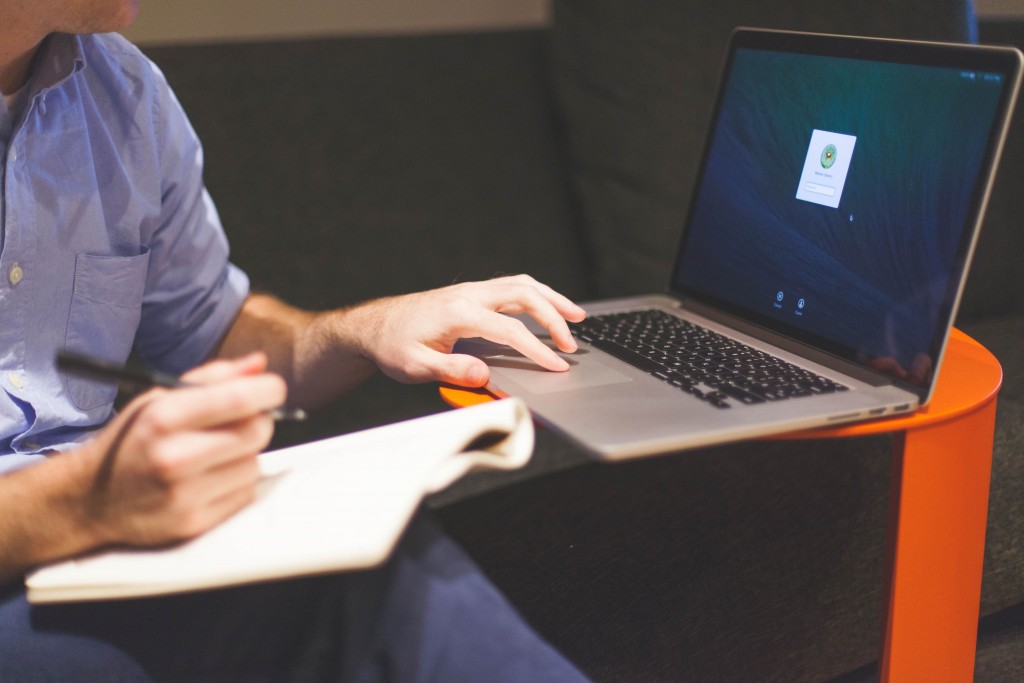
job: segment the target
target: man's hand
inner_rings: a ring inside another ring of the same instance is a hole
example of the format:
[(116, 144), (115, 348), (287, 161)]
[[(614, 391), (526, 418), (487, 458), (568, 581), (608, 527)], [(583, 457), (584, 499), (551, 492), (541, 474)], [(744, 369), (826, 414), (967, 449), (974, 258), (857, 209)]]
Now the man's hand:
[(266, 411), (285, 402), (285, 384), (278, 376), (265, 374), (266, 358), (258, 353), (237, 360), (212, 362), (188, 373), (183, 379), (198, 386), (171, 390), (153, 390), (137, 398), (81, 452), (75, 454), (86, 469), (88, 486), (84, 504), (85, 520), (102, 542), (148, 545), (192, 537), (206, 531), (252, 501), (259, 476), (256, 455), (268, 444), (274, 426)]
[(478, 282), (464, 283), (425, 292), (374, 300), (348, 308), (316, 313), (295, 308), (265, 294), (250, 294), (217, 353), (224, 358), (236, 357), (258, 349), (269, 355), (271, 369), (286, 379), (293, 404), (309, 409), (320, 406), (355, 387), (379, 369), (391, 378), (407, 382), (442, 381), (475, 388), (486, 384), (490, 372), (481, 359), (450, 353), (458, 339), (480, 337), (513, 347), (548, 370), (565, 371), (569, 365), (536, 337), (520, 321), (503, 314), (529, 314), (548, 331), (558, 348), (568, 353), (577, 349), (566, 322), (583, 320), (585, 312), (563, 296), (525, 274)]
[(265, 374), (266, 356), (255, 354), (232, 361), (216, 361), (186, 374), (185, 379), (200, 386), (169, 390), (155, 389), (137, 398), (90, 443), (0, 478), (0, 583), (34, 566), (110, 544), (152, 545), (193, 537), (214, 526), (253, 500), (258, 474), (256, 456), (269, 442), (273, 426), (265, 411), (285, 402), (285, 384), (279, 376)]
[(565, 321), (579, 322), (586, 313), (562, 295), (527, 275), (516, 275), (479, 282), (463, 283), (425, 292), (373, 301), (353, 309), (347, 324), (355, 323), (359, 350), (386, 374), (396, 380), (408, 382), (442, 381), (465, 386), (480, 387), (487, 383), (490, 371), (480, 358), (450, 353), (458, 339), (480, 337), (514, 348), (544, 368), (553, 371), (566, 371), (569, 365), (528, 330), (522, 322), (503, 314), (529, 314), (547, 330), (558, 348), (565, 352), (574, 352), (577, 347)]

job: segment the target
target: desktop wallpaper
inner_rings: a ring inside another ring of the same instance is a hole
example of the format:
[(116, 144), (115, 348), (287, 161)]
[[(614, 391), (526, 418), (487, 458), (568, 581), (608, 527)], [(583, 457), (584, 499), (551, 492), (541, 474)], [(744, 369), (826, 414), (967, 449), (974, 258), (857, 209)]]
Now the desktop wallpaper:
[(681, 256), (673, 278), (674, 289), (702, 294), (754, 313), (770, 324), (781, 324), (834, 343), (836, 351), (921, 386), (931, 377), (930, 345), (955, 292), (950, 285), (1003, 83), (996, 74), (764, 51), (740, 48), (735, 54)]

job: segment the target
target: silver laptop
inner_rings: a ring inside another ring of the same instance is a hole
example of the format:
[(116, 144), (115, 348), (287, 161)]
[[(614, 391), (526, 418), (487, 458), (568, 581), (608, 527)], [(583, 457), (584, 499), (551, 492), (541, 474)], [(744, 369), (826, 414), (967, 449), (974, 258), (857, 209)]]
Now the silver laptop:
[(738, 29), (731, 38), (703, 156), (666, 294), (586, 303), (589, 320), (574, 328), (581, 350), (563, 355), (572, 367), (568, 373), (548, 373), (511, 349), (476, 340), (462, 342), (458, 350), (484, 357), (491, 369), (490, 391), (524, 398), (538, 419), (605, 459), (629, 458), (806, 428), (907, 413), (928, 402), (965, 280), (1021, 77), (1022, 55), (1018, 50)]

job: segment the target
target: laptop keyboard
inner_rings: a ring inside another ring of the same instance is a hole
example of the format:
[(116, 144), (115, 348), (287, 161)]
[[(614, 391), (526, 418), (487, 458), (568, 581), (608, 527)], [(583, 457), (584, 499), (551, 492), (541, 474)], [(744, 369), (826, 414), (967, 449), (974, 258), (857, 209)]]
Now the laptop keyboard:
[(569, 324), (576, 337), (718, 408), (729, 408), (733, 405), (749, 405), (848, 390), (845, 386), (730, 338), (664, 312), (654, 309), (591, 316), (581, 323)]

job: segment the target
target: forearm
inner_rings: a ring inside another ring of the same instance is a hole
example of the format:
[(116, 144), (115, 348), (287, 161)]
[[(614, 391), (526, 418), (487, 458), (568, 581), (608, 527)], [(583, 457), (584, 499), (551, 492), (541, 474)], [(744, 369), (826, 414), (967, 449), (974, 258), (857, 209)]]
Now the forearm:
[(74, 555), (103, 544), (105, 540), (99, 528), (90, 524), (86, 496), (91, 484), (84, 457), (79, 451), (54, 456), (43, 462), (0, 477), (0, 583), (12, 579), (37, 565)]
[(254, 294), (247, 299), (240, 314), (226, 336), (218, 351), (218, 356), (224, 358), (237, 357), (255, 350), (266, 352), (269, 360), (269, 369), (285, 378), (289, 388), (289, 403), (306, 408), (315, 408), (350, 390), (364, 381), (375, 372), (375, 365), (365, 357), (361, 339), (355, 332), (361, 325), (371, 325), (373, 321), (360, 319), (366, 313), (359, 307), (316, 313), (300, 310), (267, 295)]
[(265, 295), (251, 295), (218, 351), (221, 357), (233, 357), (258, 349), (269, 355), (271, 370), (284, 377), (290, 388), (289, 402), (304, 407), (316, 407), (361, 383), (377, 368), (392, 379), (410, 383), (439, 381), (479, 388), (487, 383), (490, 371), (481, 359), (452, 352), (459, 339), (482, 337), (511, 347), (549, 371), (566, 371), (570, 365), (511, 315), (528, 314), (545, 328), (561, 352), (574, 352), (577, 346), (565, 322), (583, 320), (585, 312), (566, 298), (525, 274), (472, 283), (461, 283), (429, 291), (372, 300), (353, 307), (315, 314), (296, 309)]

